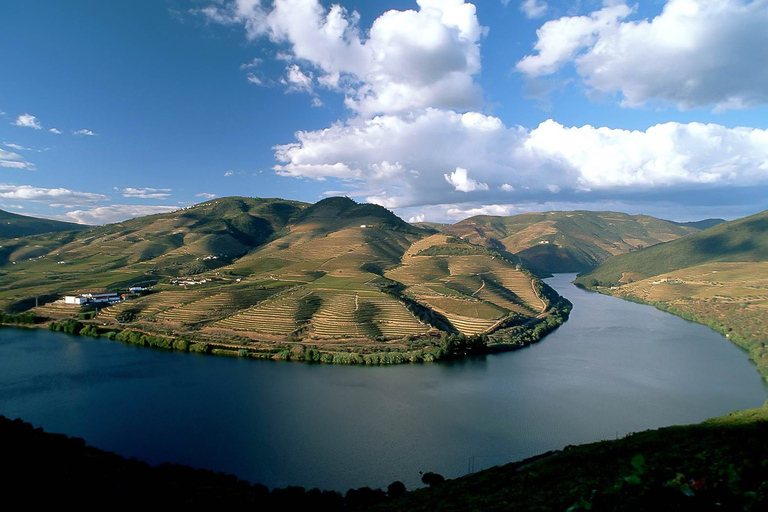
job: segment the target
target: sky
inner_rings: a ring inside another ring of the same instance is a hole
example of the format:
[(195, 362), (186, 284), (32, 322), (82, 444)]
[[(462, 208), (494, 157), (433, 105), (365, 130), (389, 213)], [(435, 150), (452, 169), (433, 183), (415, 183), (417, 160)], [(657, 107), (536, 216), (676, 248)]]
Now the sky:
[(387, 207), (408, 221), (454, 222), (478, 214), (502, 215), (551, 210), (613, 210), (683, 221), (714, 217), (732, 219), (768, 209), (768, 0), (653, 0), (623, 1), (459, 0), (134, 0), (130, 2), (4, 0), (0, 24), (0, 209), (94, 225), (175, 209), (222, 196), (279, 197), (311, 202), (337, 194)]

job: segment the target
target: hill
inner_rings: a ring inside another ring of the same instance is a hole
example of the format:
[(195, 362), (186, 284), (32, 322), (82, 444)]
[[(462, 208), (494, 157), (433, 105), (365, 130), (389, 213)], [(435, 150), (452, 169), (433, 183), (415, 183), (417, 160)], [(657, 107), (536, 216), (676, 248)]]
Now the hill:
[(704, 230), (726, 222), (726, 219), (715, 218), (711, 218), (698, 221), (682, 222), (669, 221), (682, 226), (692, 227), (699, 230)]
[(543, 273), (556, 272), (579, 272), (593, 268), (612, 256), (637, 250), (663, 242), (673, 240), (697, 231), (696, 227), (686, 226), (644, 215), (631, 215), (613, 212), (572, 211), (562, 212), (530, 213), (506, 217), (488, 216), (472, 217), (445, 228), (443, 232), (457, 236), (476, 244), (508, 253), (526, 264), (530, 268)]
[[(240, 356), (332, 362), (371, 363), (431, 360), (491, 349), (513, 348), (535, 341), (564, 320), (568, 307), (550, 288), (494, 251), (410, 225), (381, 206), (359, 203), (337, 196), (312, 205), (279, 199), (221, 198), (177, 211), (71, 233), (20, 238), (0, 249), (0, 307), (13, 315), (26, 311), (58, 322), (53, 328), (115, 337), (142, 344), (157, 344)], [(87, 307), (61, 302), (63, 294), (120, 292), (137, 285), (151, 288), (142, 295), (89, 313)], [(77, 318), (85, 324), (66, 323)]]
[(0, 239), (6, 239), (34, 235), (44, 233), (67, 231), (75, 231), (85, 229), (88, 227), (78, 224), (16, 214), (0, 210)]
[(706, 230), (681, 239), (651, 247), (630, 254), (620, 255), (605, 262), (598, 268), (580, 277), (578, 282), (588, 286), (613, 286), (632, 280), (637, 280), (659, 275), (671, 271), (712, 262), (751, 262), (768, 260), (768, 210), (752, 216), (721, 224)]

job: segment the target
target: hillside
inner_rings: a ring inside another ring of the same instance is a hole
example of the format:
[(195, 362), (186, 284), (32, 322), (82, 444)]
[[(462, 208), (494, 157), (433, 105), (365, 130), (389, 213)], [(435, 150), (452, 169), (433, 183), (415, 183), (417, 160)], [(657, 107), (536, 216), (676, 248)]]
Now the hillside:
[[(1, 249), (0, 304), (10, 314), (31, 310), (36, 316), (61, 321), (76, 317), (86, 319), (84, 332), (114, 336), (121, 330), (130, 341), (173, 345), (172, 341), (145, 341), (129, 332), (168, 336), (194, 343), (194, 350), (259, 357), (332, 362), (399, 362), (450, 357), (480, 350), (512, 348), (535, 341), (564, 320), (568, 305), (541, 282), (495, 252), (410, 225), (383, 207), (336, 196), (311, 205), (277, 199), (221, 198), (168, 214), (155, 215), (72, 233), (21, 238)], [(85, 308), (59, 300), (65, 294), (124, 290), (137, 285), (152, 287), (141, 296), (100, 309), (94, 320)], [(60, 329), (73, 330), (71, 324), (61, 324)], [(191, 350), (188, 342), (177, 345)]]
[(699, 230), (704, 230), (726, 222), (726, 219), (715, 218), (711, 218), (698, 221), (682, 222), (669, 221), (682, 226), (692, 227)]
[(0, 239), (7, 239), (54, 232), (83, 230), (88, 227), (73, 223), (33, 217), (11, 213), (6, 211), (0, 210)]
[(580, 277), (578, 282), (588, 286), (614, 286), (630, 280), (637, 280), (659, 275), (671, 271), (712, 262), (752, 262), (768, 260), (768, 210), (752, 216), (724, 223), (682, 239), (659, 245), (629, 254), (621, 255), (604, 262), (600, 267)]
[(502, 250), (520, 259), (530, 268), (543, 273), (552, 272), (578, 272), (593, 268), (610, 257), (679, 238), (697, 231), (696, 227), (686, 226), (644, 215), (632, 215), (612, 212), (572, 211), (565, 212), (530, 213), (506, 217), (486, 216), (472, 217), (445, 228), (443, 232), (461, 237), (473, 243), (497, 250)]

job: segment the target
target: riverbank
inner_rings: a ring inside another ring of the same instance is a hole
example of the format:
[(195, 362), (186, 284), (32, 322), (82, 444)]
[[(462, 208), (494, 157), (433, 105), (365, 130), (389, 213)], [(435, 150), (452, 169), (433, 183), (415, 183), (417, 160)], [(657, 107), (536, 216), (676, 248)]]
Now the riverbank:
[(505, 322), (501, 322), (491, 334), (469, 335), (441, 333), (423, 338), (422, 347), (417, 350), (400, 350), (388, 344), (379, 344), (379, 350), (368, 348), (368, 353), (359, 351), (333, 352), (318, 346), (305, 343), (281, 344), (267, 348), (253, 344), (228, 343), (159, 334), (154, 332), (127, 328), (104, 327), (95, 320), (68, 319), (59, 321), (39, 318), (27, 313), (0, 316), (0, 325), (11, 327), (47, 328), (55, 332), (106, 339), (135, 345), (175, 351), (263, 360), (288, 361), (312, 363), (366, 365), (370, 366), (441, 361), (457, 359), (470, 356), (512, 351), (534, 344), (568, 320), (572, 305), (567, 299), (554, 294), (545, 313), (535, 318), (520, 323), (513, 316)]

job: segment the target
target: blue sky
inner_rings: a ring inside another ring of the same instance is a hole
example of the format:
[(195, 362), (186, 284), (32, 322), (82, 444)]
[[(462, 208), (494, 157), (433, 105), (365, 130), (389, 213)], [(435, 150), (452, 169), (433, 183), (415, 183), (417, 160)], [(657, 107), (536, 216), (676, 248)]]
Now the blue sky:
[(0, 25), (0, 209), (87, 223), (111, 222), (229, 195), (280, 197), (313, 202), (333, 193), (384, 205), (409, 220), (454, 221), (478, 213), (503, 215), (554, 209), (610, 209), (683, 220), (717, 216), (733, 218), (764, 210), (768, 193), (768, 1), (721, 0), (574, 2), (495, 0), (346, 1), (288, 0), (151, 0), (126, 2), (26, 0), (4, 4)]

